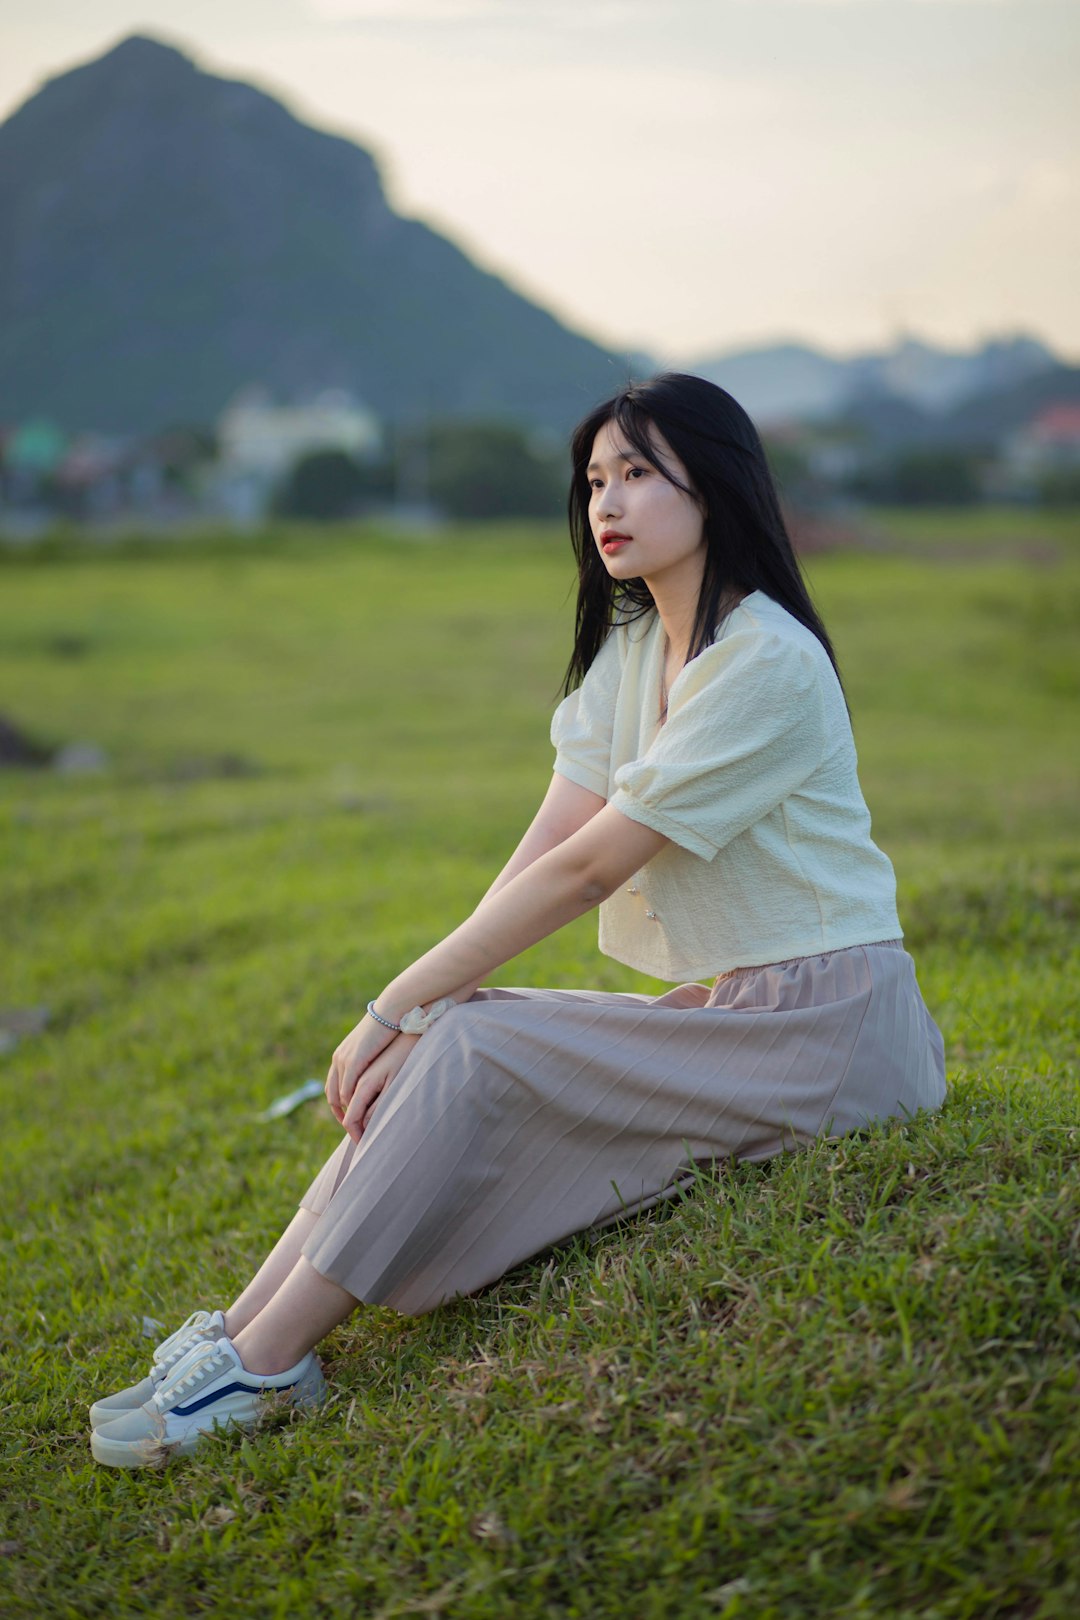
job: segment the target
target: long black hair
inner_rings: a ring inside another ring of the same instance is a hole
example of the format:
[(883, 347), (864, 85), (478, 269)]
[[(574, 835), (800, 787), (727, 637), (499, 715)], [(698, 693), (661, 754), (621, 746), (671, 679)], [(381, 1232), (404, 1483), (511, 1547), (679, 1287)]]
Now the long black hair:
[[(597, 432), (613, 422), (636, 452), (669, 481), (697, 500), (704, 513), (706, 563), (688, 655), (690, 660), (712, 643), (720, 624), (739, 596), (760, 588), (818, 637), (840, 678), (831, 642), (809, 595), (786, 528), (760, 436), (746, 411), (722, 388), (700, 377), (671, 372), (631, 384), (587, 414), (571, 437), (572, 478), (567, 509), (579, 576), (574, 648), (562, 686), (566, 694), (581, 682), (615, 622), (638, 618), (656, 607), (651, 592), (642, 578), (616, 582), (606, 571), (592, 535), (588, 512), (591, 491), (586, 471)], [(653, 424), (685, 467), (692, 487), (688, 488), (660, 460), (648, 433)]]

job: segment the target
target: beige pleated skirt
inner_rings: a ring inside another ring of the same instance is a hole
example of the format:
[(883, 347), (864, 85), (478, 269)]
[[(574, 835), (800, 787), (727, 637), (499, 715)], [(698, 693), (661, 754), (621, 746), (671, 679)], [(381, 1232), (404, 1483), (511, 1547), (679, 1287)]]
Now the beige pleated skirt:
[(762, 1159), (881, 1120), (941, 1106), (945, 1093), (943, 1042), (919, 992), (912, 959), (897, 940), (725, 974), (711, 986), (687, 984), (658, 997), (574, 990), (484, 989), (431, 1026), (380, 1101), (359, 1145), (346, 1136), (302, 1197), (300, 1206), (320, 1215), (302, 1250), (311, 1265), (359, 1299), (415, 1315), (488, 1284), (519, 1262), (583, 1229), (610, 1222), (676, 1192), (695, 1163)]

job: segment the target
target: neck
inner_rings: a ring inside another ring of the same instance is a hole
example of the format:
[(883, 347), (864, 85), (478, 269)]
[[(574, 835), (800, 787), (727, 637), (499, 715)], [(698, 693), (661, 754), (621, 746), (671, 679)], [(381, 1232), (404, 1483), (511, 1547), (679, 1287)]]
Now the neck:
[[(666, 635), (665, 680), (673, 679), (686, 663), (689, 656), (699, 597), (699, 589), (688, 596), (659, 592), (651, 582), (646, 581), (650, 586), (661, 622)], [(736, 587), (729, 587), (722, 593), (718, 606), (718, 620), (743, 600), (748, 593)]]
[(649, 588), (665, 631), (672, 659), (680, 668), (688, 657), (698, 605), (704, 569), (703, 562), (694, 569), (683, 569), (678, 577), (672, 578), (666, 573), (645, 581)]

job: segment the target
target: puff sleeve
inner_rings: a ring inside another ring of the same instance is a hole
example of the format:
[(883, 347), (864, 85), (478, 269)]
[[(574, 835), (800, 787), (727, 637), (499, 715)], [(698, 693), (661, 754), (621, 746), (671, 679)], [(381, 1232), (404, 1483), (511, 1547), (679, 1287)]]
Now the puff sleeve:
[(610, 762), (615, 712), (622, 662), (615, 630), (607, 638), (586, 674), (584, 681), (561, 702), (552, 718), (550, 736), (556, 755), (554, 771), (606, 799), (609, 791)]
[(616, 771), (611, 806), (706, 860), (795, 792), (824, 760), (827, 746), (823, 681), (835, 677), (825, 655), (788, 638), (754, 631), (734, 634), (710, 646), (683, 669), (672, 688), (668, 719), (645, 754)]

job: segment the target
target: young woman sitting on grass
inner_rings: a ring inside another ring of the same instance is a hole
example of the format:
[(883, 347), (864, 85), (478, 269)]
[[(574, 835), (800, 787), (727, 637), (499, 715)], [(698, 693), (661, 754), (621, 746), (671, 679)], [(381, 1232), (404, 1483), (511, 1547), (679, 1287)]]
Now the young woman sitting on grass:
[[(551, 737), (557, 752), (551, 786), (516, 851), (469, 918), (380, 990), (332, 1058), (325, 1094), (345, 1134), (262, 1267), (228, 1309), (199, 1310), (161, 1346), (145, 1380), (91, 1407), (93, 1456), (111, 1466), (138, 1467), (191, 1451), (213, 1427), (252, 1427), (267, 1395), (315, 1406), (326, 1392), (314, 1345), (364, 1302), (418, 1315), (481, 1288), (541, 1249), (673, 1194), (701, 1161), (758, 1160), (889, 1117), (939, 1107), (945, 1095), (942, 1039), (923, 1002), (897, 917), (893, 868), (871, 839), (847, 710), (830, 641), (803, 585), (756, 428), (727, 392), (699, 378), (671, 373), (627, 388), (589, 414), (572, 436), (571, 528), (580, 571), (576, 639)], [(602, 952), (678, 987), (661, 996), (588, 990), (478, 988), (495, 968), (598, 905)]]

